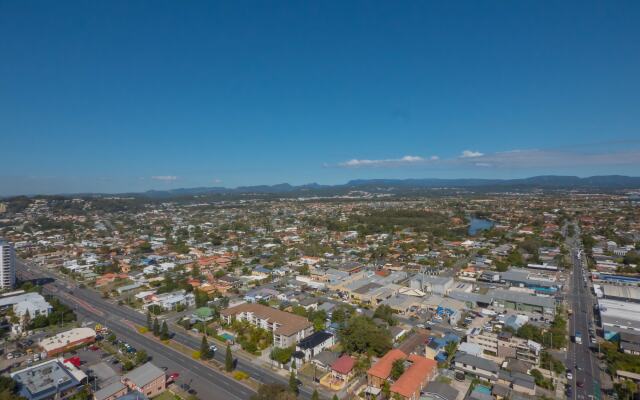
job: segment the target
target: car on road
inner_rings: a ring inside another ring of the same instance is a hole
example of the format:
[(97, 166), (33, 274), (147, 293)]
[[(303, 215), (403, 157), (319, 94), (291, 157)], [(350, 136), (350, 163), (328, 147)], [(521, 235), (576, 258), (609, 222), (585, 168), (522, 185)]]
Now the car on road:
[(566, 374), (567, 380), (572, 380), (573, 378), (573, 376), (571, 372), (569, 372)]

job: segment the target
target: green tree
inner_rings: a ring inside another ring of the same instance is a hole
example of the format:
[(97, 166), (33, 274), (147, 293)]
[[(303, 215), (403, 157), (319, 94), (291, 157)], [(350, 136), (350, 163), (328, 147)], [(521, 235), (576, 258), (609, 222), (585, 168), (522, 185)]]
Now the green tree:
[(348, 322), (339, 331), (339, 336), (345, 350), (350, 353), (366, 353), (381, 356), (391, 349), (391, 340), (389, 332), (385, 329), (376, 325), (371, 318), (362, 315), (358, 315), (350, 318)]
[(393, 362), (391, 372), (391, 377), (395, 380), (399, 379), (402, 374), (403, 374), (405, 370), (404, 361), (403, 359), (398, 359)]
[(291, 371), (289, 379), (289, 390), (293, 393), (297, 395), (299, 393), (299, 389), (297, 379), (294, 372), (292, 371)]
[(225, 370), (230, 373), (233, 369), (233, 357), (230, 346), (228, 345), (227, 344), (225, 359)]
[(444, 349), (447, 354), (447, 363), (450, 363), (455, 354), (456, 351), (458, 346), (457, 342), (453, 341), (448, 341), (450, 342), (447, 342)]
[(381, 391), (384, 397), (384, 398), (388, 399), (390, 396), (390, 385), (388, 381), (386, 380), (385, 380), (382, 385)]
[(285, 348), (275, 347), (274, 346), (270, 354), (270, 358), (275, 361), (281, 364), (287, 364), (290, 360), (295, 350), (295, 346)]
[(311, 400), (319, 400), (319, 394), (317, 390), (318, 389), (314, 389), (313, 394), (312, 392)]
[(396, 321), (393, 317), (394, 311), (391, 307), (383, 304), (377, 307), (374, 313), (373, 318), (378, 318), (383, 320), (387, 322), (391, 326), (395, 325)]
[(147, 311), (147, 328), (150, 330), (154, 329), (153, 328), (153, 323), (150, 311)]
[(144, 363), (148, 360), (148, 355), (145, 350), (139, 350), (136, 352), (135, 359), (135, 363), (138, 365)]
[(160, 334), (160, 327), (159, 322), (157, 317), (155, 317), (153, 323), (153, 328), (152, 326), (153, 333), (155, 336), (159, 336)]
[(167, 340), (169, 339), (169, 335), (168, 326), (166, 320), (163, 322), (160, 334), (160, 339), (163, 340)]
[(209, 352), (210, 354), (209, 345), (205, 334), (202, 338), (200, 350), (200, 358), (204, 360), (209, 358)]

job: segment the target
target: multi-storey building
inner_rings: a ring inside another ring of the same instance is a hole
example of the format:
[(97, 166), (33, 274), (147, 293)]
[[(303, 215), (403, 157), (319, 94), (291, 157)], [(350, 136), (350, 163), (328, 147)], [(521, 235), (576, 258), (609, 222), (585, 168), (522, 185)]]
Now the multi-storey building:
[(514, 337), (508, 332), (495, 333), (487, 332), (480, 332), (480, 330), (474, 330), (467, 337), (467, 342), (476, 344), (482, 348), (483, 352), (502, 359), (513, 358), (527, 362), (535, 365), (539, 364), (541, 350), (542, 346), (537, 342), (520, 338)]
[(16, 274), (16, 267), (15, 252), (13, 244), (3, 239), (0, 239), (0, 290), (10, 290), (15, 286)]
[(233, 319), (246, 321), (254, 325), (267, 330), (273, 333), (273, 340), (274, 346), (283, 348), (292, 346), (313, 333), (313, 326), (306, 318), (257, 303), (246, 303), (223, 310), (220, 314), (226, 323), (231, 323)]

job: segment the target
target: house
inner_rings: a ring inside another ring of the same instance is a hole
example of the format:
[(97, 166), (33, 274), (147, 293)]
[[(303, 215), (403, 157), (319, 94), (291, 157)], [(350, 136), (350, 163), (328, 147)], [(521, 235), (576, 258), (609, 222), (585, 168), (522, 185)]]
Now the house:
[(221, 316), (226, 323), (230, 323), (235, 319), (247, 321), (253, 325), (263, 328), (273, 333), (273, 340), (274, 346), (281, 347), (290, 347), (313, 333), (313, 326), (306, 318), (279, 310), (265, 305), (253, 303), (246, 303), (225, 309), (221, 312)]
[(397, 326), (394, 326), (389, 329), (392, 340), (395, 343), (404, 335), (407, 333), (407, 330), (401, 327)]
[(279, 293), (278, 291), (273, 289), (267, 288), (260, 288), (249, 291), (244, 295), (244, 300), (251, 303), (256, 303), (260, 301), (268, 301), (276, 297)]
[(421, 399), (426, 400), (456, 400), (459, 392), (454, 388), (450, 385), (440, 382), (431, 382), (425, 389)]
[(311, 359), (311, 363), (321, 370), (328, 371), (333, 363), (340, 357), (339, 353), (334, 352), (326, 350), (323, 350)]
[(331, 366), (331, 377), (333, 382), (339, 382), (346, 383), (354, 376), (355, 359), (347, 355), (343, 355), (334, 362)]
[(169, 293), (158, 294), (160, 295), (155, 294), (151, 296), (151, 302), (143, 306), (148, 309), (150, 307), (154, 306), (158, 306), (165, 310), (173, 310), (180, 306), (189, 307), (195, 305), (195, 295), (192, 293), (188, 293), (184, 290), (180, 290)]
[(304, 362), (308, 362), (312, 358), (324, 350), (329, 348), (335, 345), (335, 337), (333, 334), (326, 331), (318, 331), (300, 340), (296, 347), (296, 358), (300, 359)]
[(532, 396), (535, 396), (536, 388), (535, 379), (530, 375), (523, 373), (516, 372), (510, 371), (500, 370), (498, 376), (498, 380), (497, 384), (504, 386), (510, 389), (515, 392), (521, 393)]
[(424, 351), (424, 346), (427, 341), (429, 336), (428, 331), (423, 329), (419, 329), (415, 331), (410, 333), (402, 342), (397, 348), (406, 354), (422, 354)]
[(166, 377), (164, 371), (150, 362), (148, 362), (134, 369), (122, 377), (121, 381), (125, 385), (132, 391), (139, 391), (148, 397), (152, 397), (161, 393), (166, 389)]
[(458, 352), (454, 358), (454, 367), (457, 371), (470, 374), (481, 380), (489, 381), (493, 382), (497, 381), (499, 368), (498, 364), (490, 360), (474, 356), (466, 353)]
[(264, 278), (268, 277), (272, 274), (271, 270), (261, 265), (259, 265), (252, 269), (252, 275), (257, 276)]
[(117, 291), (119, 295), (135, 290), (143, 286), (143, 284), (141, 283), (138, 282), (122, 286), (117, 288), (116, 291)]

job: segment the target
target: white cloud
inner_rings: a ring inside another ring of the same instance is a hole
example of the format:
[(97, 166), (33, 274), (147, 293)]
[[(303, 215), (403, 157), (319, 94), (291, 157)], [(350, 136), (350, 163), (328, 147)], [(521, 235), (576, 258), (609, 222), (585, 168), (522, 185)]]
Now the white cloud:
[(170, 181), (174, 181), (178, 179), (178, 177), (176, 176), (165, 175), (161, 176), (152, 176), (151, 179), (153, 180), (162, 181), (166, 181), (166, 182)]
[(216, 178), (212, 180), (212, 183), (217, 184), (224, 182), (220, 179)]
[(461, 153), (460, 158), (471, 158), (480, 157), (484, 155), (483, 153), (477, 151), (465, 150)]
[[(344, 168), (396, 168), (412, 166), (461, 168), (468, 167), (497, 168), (569, 168), (581, 166), (605, 166), (628, 165), (640, 165), (640, 148), (626, 151), (591, 153), (580, 153), (571, 151), (536, 149), (517, 149), (513, 150), (486, 154), (477, 151), (465, 150), (458, 157), (442, 158), (436, 156), (424, 157), (408, 155), (400, 158), (380, 159), (353, 159), (333, 165)], [(332, 165), (325, 164), (328, 168)]]
[(512, 151), (499, 152), (473, 157), (462, 157), (457, 160), (457, 164), (468, 164), (476, 166), (500, 168), (536, 168), (541, 167), (545, 168), (562, 167), (595, 166), (636, 165), (640, 165), (640, 150), (632, 150), (620, 152), (582, 153), (553, 150), (527, 149), (511, 150)]
[(407, 155), (400, 158), (392, 159), (352, 159), (338, 164), (338, 166), (350, 168), (373, 167), (397, 167), (426, 164), (438, 160), (439, 156), (432, 156), (428, 158), (425, 158), (418, 156)]

